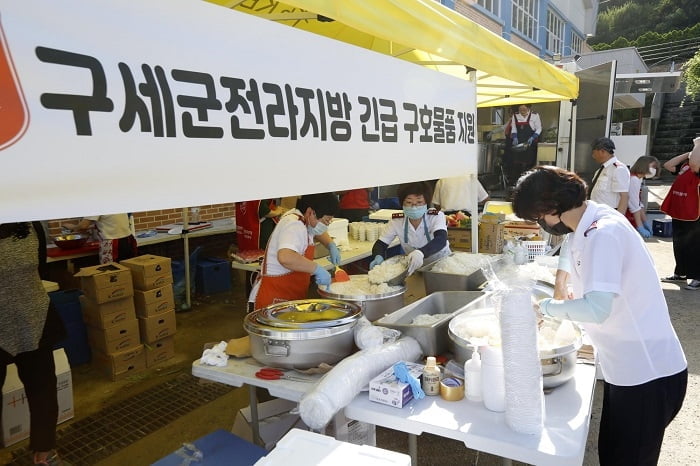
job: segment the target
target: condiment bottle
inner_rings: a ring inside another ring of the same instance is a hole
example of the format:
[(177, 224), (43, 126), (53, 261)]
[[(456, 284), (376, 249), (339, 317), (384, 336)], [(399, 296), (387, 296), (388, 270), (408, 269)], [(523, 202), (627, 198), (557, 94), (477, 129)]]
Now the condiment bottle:
[(482, 389), (481, 358), (479, 352), (475, 350), (472, 354), (471, 358), (465, 363), (464, 368), (465, 379), (467, 394), (467, 399), (471, 401), (482, 401)]
[(529, 260), (528, 256), (528, 252), (527, 248), (523, 245), (521, 241), (518, 241), (513, 251), (514, 255), (514, 263), (517, 265), (522, 265), (527, 264)]
[(487, 346), (482, 349), (482, 396), (485, 407), (492, 411), (501, 412), (505, 412), (505, 385), (503, 361), (502, 351), (498, 348)]
[(427, 363), (425, 366), (422, 377), (422, 388), (426, 395), (432, 396), (439, 395), (440, 391), (440, 370), (437, 366), (435, 357), (431, 356), (427, 358)]

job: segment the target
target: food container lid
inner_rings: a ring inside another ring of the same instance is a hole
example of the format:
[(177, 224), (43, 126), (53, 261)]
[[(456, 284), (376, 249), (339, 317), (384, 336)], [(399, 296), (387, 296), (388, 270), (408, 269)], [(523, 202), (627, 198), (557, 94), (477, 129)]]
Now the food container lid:
[(334, 327), (356, 321), (361, 315), (361, 307), (355, 304), (337, 300), (327, 299), (310, 299), (308, 300), (300, 300), (288, 301), (267, 306), (256, 313), (256, 321), (261, 324), (273, 327), (292, 329), (305, 329)]

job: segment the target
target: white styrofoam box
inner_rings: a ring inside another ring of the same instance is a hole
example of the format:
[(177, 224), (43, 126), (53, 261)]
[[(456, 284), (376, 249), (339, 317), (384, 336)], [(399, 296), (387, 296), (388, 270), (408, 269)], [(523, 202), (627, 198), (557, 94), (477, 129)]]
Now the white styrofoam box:
[[(2, 390), (2, 444), (6, 447), (29, 437), (30, 421), (28, 403), (23, 385), (18, 376), (17, 369), (13, 363), (7, 366), (7, 374)], [(58, 424), (74, 417), (73, 391), (70, 366), (66, 355), (63, 349), (58, 349), (53, 351), (57, 378)]]
[[(297, 403), (287, 400), (279, 398), (258, 404), (259, 433), (264, 446), (267, 450), (271, 450), (284, 435), (291, 429), (295, 427), (303, 429), (308, 429), (301, 419), (299, 415), (289, 412), (297, 407)], [(240, 409), (236, 416), (231, 432), (247, 441), (253, 442), (250, 407)]]
[(373, 466), (411, 466), (411, 460), (409, 455), (366, 445), (355, 445), (337, 440), (331, 437), (298, 429), (293, 429), (278, 442), (276, 448), (255, 463), (256, 466), (299, 466), (316, 465), (327, 466), (350, 465)]

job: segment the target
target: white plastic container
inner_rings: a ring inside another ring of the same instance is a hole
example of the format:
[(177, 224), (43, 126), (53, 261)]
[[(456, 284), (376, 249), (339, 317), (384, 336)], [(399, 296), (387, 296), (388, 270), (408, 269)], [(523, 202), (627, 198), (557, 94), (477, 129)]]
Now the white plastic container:
[(422, 388), (426, 395), (431, 396), (440, 395), (440, 370), (437, 366), (435, 357), (431, 356), (427, 358), (427, 363), (424, 369), (422, 379)]
[(505, 412), (505, 383), (503, 361), (502, 351), (498, 348), (487, 346), (482, 348), (482, 371), (481, 375), (482, 381), (482, 396), (485, 407), (491, 411), (500, 412)]
[(482, 367), (480, 355), (478, 351), (474, 351), (471, 358), (464, 364), (464, 372), (466, 384), (467, 395), (467, 399), (471, 401), (482, 401)]

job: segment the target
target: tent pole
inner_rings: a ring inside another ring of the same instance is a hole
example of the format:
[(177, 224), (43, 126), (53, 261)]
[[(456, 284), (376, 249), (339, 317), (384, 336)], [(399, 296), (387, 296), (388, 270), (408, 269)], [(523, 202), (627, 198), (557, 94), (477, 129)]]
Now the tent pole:
[(188, 239), (189, 215), (188, 208), (186, 207), (182, 209), (183, 219), (183, 225), (182, 232), (184, 255), (185, 279), (185, 286), (186, 310), (191, 309), (191, 288), (190, 279), (191, 279), (190, 268), (189, 237)]
[[(477, 156), (477, 168), (476, 173), (472, 173), (471, 176), (470, 188), (472, 197), (472, 205), (468, 206), (471, 211), (471, 224), (472, 252), (476, 254), (478, 251), (479, 240), (478, 235), (478, 225), (479, 221), (478, 208), (478, 192), (477, 185), (479, 168), (478, 165), (478, 154)], [(467, 74), (474, 87), (474, 97), (473, 108), (477, 109), (477, 77), (476, 70), (468, 68)], [(477, 141), (477, 149), (478, 147), (478, 139)]]

